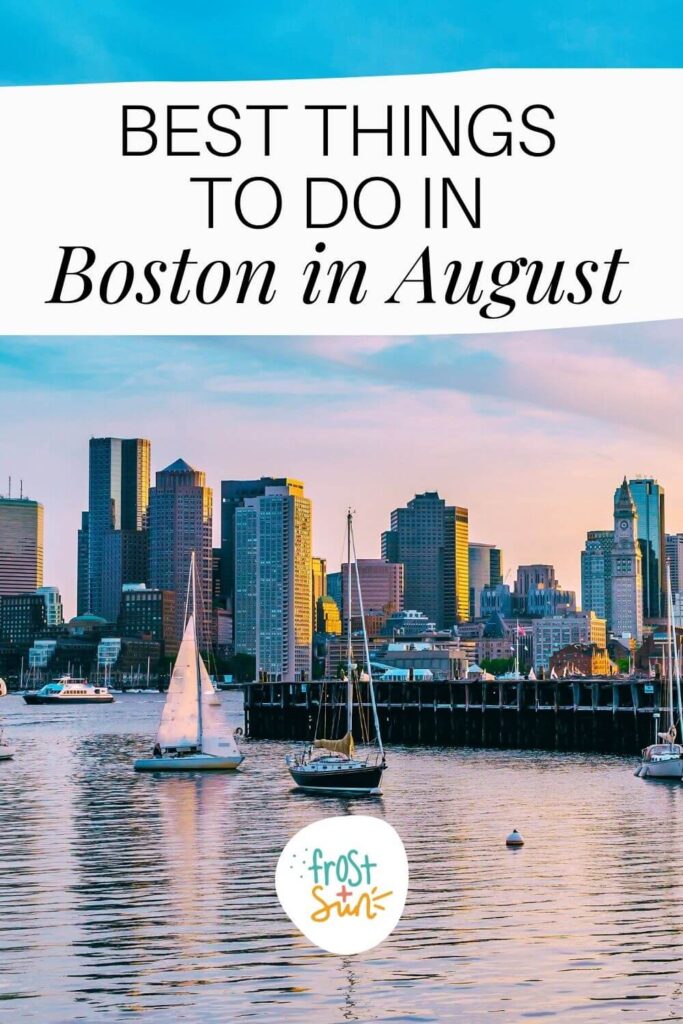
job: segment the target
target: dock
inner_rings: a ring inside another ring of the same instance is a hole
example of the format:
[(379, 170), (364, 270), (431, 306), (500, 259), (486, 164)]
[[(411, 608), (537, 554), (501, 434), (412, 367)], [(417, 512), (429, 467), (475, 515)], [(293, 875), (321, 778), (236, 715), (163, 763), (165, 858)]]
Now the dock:
[[(635, 755), (654, 740), (655, 714), (661, 714), (660, 730), (668, 729), (667, 713), (660, 708), (664, 687), (659, 679), (611, 677), (550, 680), (520, 680), (425, 682), (375, 682), (374, 687), (384, 744), (513, 749), (531, 749)], [(252, 739), (305, 740), (313, 737), (318, 719), (343, 733), (346, 685), (342, 680), (299, 683), (252, 683), (245, 686), (245, 733)], [(365, 721), (372, 723), (366, 686), (361, 683)]]

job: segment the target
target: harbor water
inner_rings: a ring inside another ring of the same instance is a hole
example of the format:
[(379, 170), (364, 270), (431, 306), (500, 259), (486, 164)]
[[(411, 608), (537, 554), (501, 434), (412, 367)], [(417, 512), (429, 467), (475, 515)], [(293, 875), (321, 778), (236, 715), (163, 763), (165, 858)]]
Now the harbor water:
[[(17, 695), (1, 699), (0, 714), (17, 756), (0, 765), (0, 1021), (58, 1024), (75, 1021), (218, 1022), (386, 1022), (487, 1021), (650, 1022), (683, 1020), (683, 786), (648, 782), (633, 777), (635, 757), (433, 748), (391, 748), (382, 798), (315, 797), (294, 791), (282, 759), (291, 746), (282, 742), (244, 741), (245, 762), (240, 772), (188, 777), (135, 775), (133, 759), (150, 750), (163, 699), (157, 694), (121, 695), (110, 707), (28, 708)], [(299, 828), (323, 815), (376, 814), (397, 827), (408, 853), (412, 878), (404, 916), (392, 936), (369, 954), (336, 957), (311, 947), (281, 911), (274, 889), (274, 868), (283, 845)], [(224, 693), (235, 725), (240, 724), (241, 695)], [(526, 843), (518, 850), (506, 849), (505, 838), (516, 827)]]

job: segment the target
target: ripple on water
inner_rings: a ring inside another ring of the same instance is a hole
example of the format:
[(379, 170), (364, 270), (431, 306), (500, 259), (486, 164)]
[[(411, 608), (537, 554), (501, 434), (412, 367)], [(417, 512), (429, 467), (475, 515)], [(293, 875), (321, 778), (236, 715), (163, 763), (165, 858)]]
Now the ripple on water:
[[(633, 777), (628, 760), (492, 751), (391, 750), (384, 798), (363, 801), (292, 793), (283, 764), (284, 744), (247, 742), (244, 770), (227, 776), (167, 778), (134, 775), (132, 759), (148, 749), (161, 706), (159, 696), (121, 697), (112, 707), (37, 713), (13, 696), (2, 700), (5, 723), (19, 751), (14, 761), (0, 764), (0, 988), (1, 1018), (50, 1024), (69, 1020), (126, 1019), (138, 1012), (148, 1021), (320, 1021), (436, 1022), (458, 1018), (469, 1023), (495, 1017), (590, 1022), (675, 1020), (682, 1018), (683, 946), (677, 912), (683, 895), (682, 787), (645, 783)], [(278, 854), (292, 833), (318, 817), (339, 813), (370, 813), (391, 820), (405, 841), (411, 863), (411, 883), (405, 914), (395, 933), (375, 951), (356, 957), (333, 957), (310, 947), (284, 916), (275, 897), (273, 879)], [(527, 844), (519, 851), (506, 850), (503, 839), (513, 826), (521, 830)]]

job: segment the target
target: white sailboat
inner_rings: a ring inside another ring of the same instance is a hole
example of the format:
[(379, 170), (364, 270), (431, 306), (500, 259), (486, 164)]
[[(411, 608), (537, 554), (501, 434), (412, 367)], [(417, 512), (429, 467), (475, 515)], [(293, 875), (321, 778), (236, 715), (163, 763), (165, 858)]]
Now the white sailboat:
[(679, 657), (675, 634), (671, 585), (670, 565), (667, 561), (667, 707), (669, 722), (668, 731), (659, 733), (656, 742), (643, 749), (641, 763), (633, 774), (642, 778), (666, 779), (683, 780), (683, 746), (677, 742), (677, 728), (674, 709), (674, 676), (676, 684), (679, 727), (683, 717)]
[[(134, 770), (155, 772), (166, 771), (177, 772), (236, 769), (244, 759), (238, 748), (224, 710), (217, 696), (201, 656), (197, 633), (195, 558), (192, 554), (184, 635), (176, 658), (152, 756), (134, 761)], [(191, 608), (188, 612), (191, 597)]]

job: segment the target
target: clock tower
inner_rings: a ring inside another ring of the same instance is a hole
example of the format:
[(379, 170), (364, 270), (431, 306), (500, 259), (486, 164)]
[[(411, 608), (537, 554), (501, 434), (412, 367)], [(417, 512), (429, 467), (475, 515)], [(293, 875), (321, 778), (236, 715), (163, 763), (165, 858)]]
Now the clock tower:
[(643, 633), (643, 610), (642, 561), (638, 535), (638, 512), (628, 483), (625, 477), (622, 484), (615, 493), (614, 506), (614, 538), (612, 554), (612, 630), (617, 635), (628, 634), (640, 644)]

